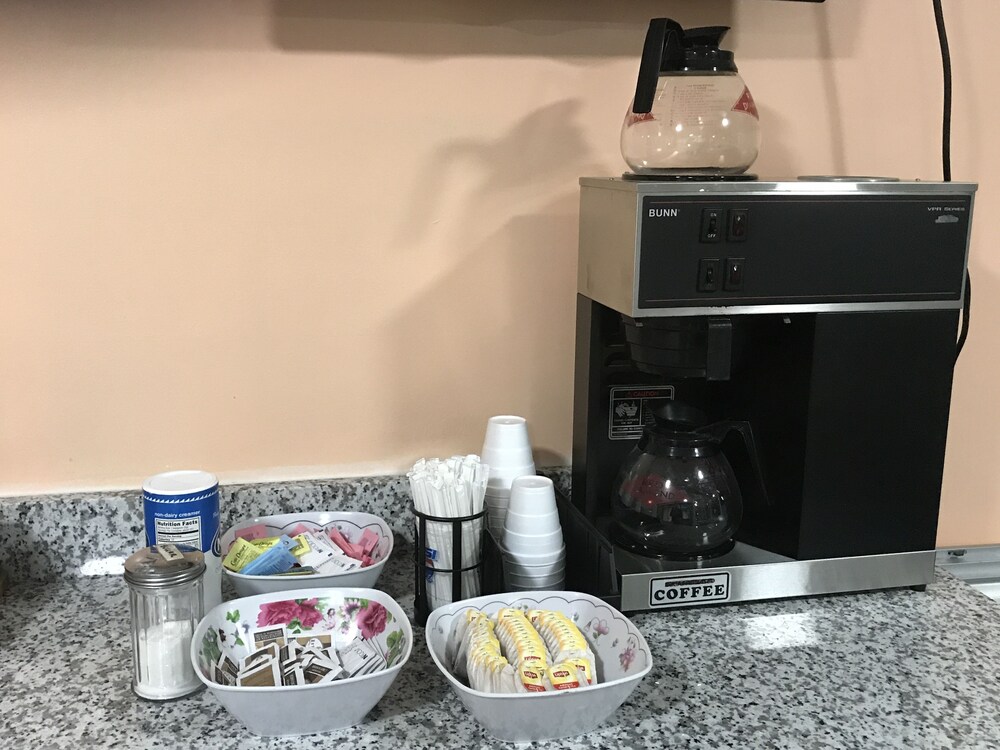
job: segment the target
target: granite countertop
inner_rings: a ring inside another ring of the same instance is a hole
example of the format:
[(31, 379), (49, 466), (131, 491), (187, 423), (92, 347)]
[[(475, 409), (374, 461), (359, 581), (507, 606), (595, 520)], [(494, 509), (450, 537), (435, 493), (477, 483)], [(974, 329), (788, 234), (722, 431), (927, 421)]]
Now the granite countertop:
[[(564, 748), (643, 747), (698, 748), (997, 748), (1000, 738), (1000, 607), (945, 572), (924, 593), (907, 590), (641, 614), (633, 618), (648, 640), (654, 659), (654, 669), (621, 709), (601, 729), (584, 737), (539, 745)], [(5, 658), (0, 699), (0, 745), (6, 748), (159, 747), (254, 748), (300, 747), (405, 748), (510, 746), (488, 738), (449, 689), (428, 656), (421, 628), (416, 628), (413, 654), (394, 685), (361, 726), (303, 739), (261, 739), (247, 733), (207, 691), (165, 705), (139, 701), (130, 690), (129, 616), (124, 582), (115, 574), (18, 584), (0, 603), (0, 640)], [(379, 585), (412, 612), (411, 545), (402, 539)]]

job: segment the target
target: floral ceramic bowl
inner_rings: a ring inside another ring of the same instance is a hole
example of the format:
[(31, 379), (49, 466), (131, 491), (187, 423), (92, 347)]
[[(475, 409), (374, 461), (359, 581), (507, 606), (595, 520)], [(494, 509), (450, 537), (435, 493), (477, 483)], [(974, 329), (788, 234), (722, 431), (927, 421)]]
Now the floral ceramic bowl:
[[(272, 736), (313, 734), (358, 724), (387, 691), (412, 652), (412, 631), (409, 621), (397, 602), (382, 591), (359, 588), (328, 588), (266, 594), (229, 601), (215, 607), (200, 622), (192, 639), (191, 658), (199, 678), (233, 716), (255, 735)], [(252, 633), (255, 629), (283, 625), (290, 636), (332, 633), (333, 646), (339, 649), (361, 638), (372, 642), (385, 657), (385, 668), (370, 674), (319, 684), (272, 687), (243, 687), (220, 684), (214, 680), (212, 667), (223, 654), (236, 663), (251, 652)]]
[[(583, 593), (556, 591), (533, 591), (486, 596), (462, 601), (436, 609), (431, 613), (426, 626), (426, 640), (431, 656), (465, 706), (490, 735), (506, 741), (525, 742), (571, 737), (592, 731), (618, 709), (653, 667), (650, 650), (640, 631), (627, 617), (601, 600)], [(558, 611), (572, 618), (586, 638), (596, 658), (597, 684), (572, 690), (541, 693), (494, 694), (473, 690), (454, 676), (450, 669), (458, 646), (455, 625), (469, 608), (494, 615), (502, 607)]]
[(246, 575), (223, 569), (240, 596), (249, 596), (265, 593), (289, 591), (310, 587), (374, 587), (393, 549), (393, 534), (387, 523), (375, 515), (361, 512), (332, 511), (328, 512), (307, 512), (275, 515), (255, 518), (236, 524), (223, 535), (220, 544), (223, 557), (228, 552), (239, 531), (252, 527), (263, 526), (267, 536), (278, 536), (289, 532), (302, 524), (315, 530), (326, 531), (336, 527), (350, 543), (357, 542), (368, 528), (377, 534), (379, 540), (373, 553), (374, 563), (367, 567), (344, 573), (322, 573), (292, 576), (270, 576)]

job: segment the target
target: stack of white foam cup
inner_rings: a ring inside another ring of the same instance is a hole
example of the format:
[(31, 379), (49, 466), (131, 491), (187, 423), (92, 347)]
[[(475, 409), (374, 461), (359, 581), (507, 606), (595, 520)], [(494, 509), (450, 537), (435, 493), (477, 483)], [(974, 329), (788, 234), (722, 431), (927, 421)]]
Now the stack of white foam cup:
[(565, 550), (552, 480), (541, 476), (520, 476), (513, 481), (505, 520), (502, 546), (506, 587), (510, 591), (562, 589), (565, 581)]
[(489, 466), (489, 477), (485, 497), (488, 528), (498, 540), (502, 538), (504, 521), (509, 503), (513, 481), (520, 476), (535, 475), (535, 471), (526, 421), (523, 417), (505, 415), (489, 418), (481, 456), (481, 461)]

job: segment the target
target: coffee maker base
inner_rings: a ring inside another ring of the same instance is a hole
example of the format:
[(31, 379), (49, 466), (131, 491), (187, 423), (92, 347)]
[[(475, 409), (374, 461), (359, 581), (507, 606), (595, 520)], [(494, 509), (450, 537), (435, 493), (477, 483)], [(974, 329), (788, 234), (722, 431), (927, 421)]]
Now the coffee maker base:
[(679, 561), (652, 558), (627, 551), (611, 542), (609, 517), (590, 522), (565, 495), (557, 492), (557, 503), (566, 544), (566, 588), (600, 597), (625, 612), (643, 611), (871, 591), (884, 589), (921, 587), (934, 580), (935, 553), (933, 549), (920, 551), (806, 560), (797, 560), (740, 542), (727, 554), (707, 560)]
[[(770, 562), (761, 561), (723, 564), (718, 557), (707, 567), (624, 573), (620, 577), (620, 608), (624, 611), (652, 610), (713, 604), (736, 603), (922, 586), (934, 580), (934, 550), (923, 551), (801, 561), (789, 560)], [(765, 557), (770, 553), (747, 546), (734, 550), (729, 556)]]

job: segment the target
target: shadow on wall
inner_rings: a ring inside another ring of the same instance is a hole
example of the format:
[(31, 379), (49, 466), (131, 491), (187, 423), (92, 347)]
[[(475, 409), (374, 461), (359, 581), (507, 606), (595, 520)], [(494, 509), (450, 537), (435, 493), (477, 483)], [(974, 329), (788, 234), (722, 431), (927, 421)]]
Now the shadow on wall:
[(759, 156), (750, 171), (768, 177), (793, 177), (802, 173), (802, 167), (794, 152), (786, 145), (792, 141), (791, 127), (788, 121), (776, 109), (758, 104), (761, 126), (764, 135)]
[(69, 47), (184, 49), (257, 49), (263, 37), (279, 51), (346, 52), (424, 56), (474, 55), (572, 57), (625, 57), (638, 59), (647, 22), (652, 17), (670, 16), (685, 26), (724, 25), (733, 27), (727, 40), (743, 59), (813, 59), (834, 54), (816, 43), (815, 24), (830, 25), (838, 56), (851, 56), (860, 28), (858, 3), (846, 8), (828, 8), (835, 3), (788, 2), (776, 0), (628, 0), (398, 0), (198, 0), (181, 0), (171, 3), (123, 3), (118, 0), (91, 0), (76, 3), (50, 2), (15, 3), (0, 29), (0, 39), (53, 39)]
[(694, 2), (635, 0), (626, 3), (607, 0), (507, 0), (503, 2), (485, 2), (481, 0), (375, 0), (366, 3), (355, 0), (271, 0), (271, 40), (277, 48), (292, 51), (343, 51), (435, 56), (466, 55), (625, 56), (638, 58), (642, 44), (641, 28), (653, 17), (666, 15), (677, 18), (685, 25), (732, 25), (733, 0), (701, 0)]
[[(410, 193), (415, 199), (397, 233), (403, 246), (421, 239), (412, 233), (428, 223), (418, 219), (434, 214), (436, 200), (446, 200), (457, 169), (482, 175), (475, 187), (463, 193), (448, 240), (441, 245), (448, 253), (442, 273), (417, 291), (388, 323), (387, 371), (399, 374), (392, 394), (421, 394), (394, 403), (393, 423), (403, 439), (412, 437), (413, 425), (427, 425), (430, 440), (480, 433), (491, 413), (523, 413), (539, 424), (571, 424), (573, 335), (578, 200), (576, 175), (606, 170), (593, 156), (578, 122), (580, 103), (568, 99), (533, 111), (498, 139), (477, 141), (468, 139), (446, 146), (427, 159)], [(568, 458), (550, 450), (534, 435), (540, 464), (564, 464)], [(473, 329), (463, 322), (464, 312), (474, 310), (485, 325)], [(483, 217), (510, 217), (491, 231), (482, 229)], [(453, 450), (478, 451), (478, 445), (454, 446)], [(538, 195), (538, 203), (525, 202), (529, 195)], [(475, 412), (463, 407), (475, 402)]]
[(450, 185), (469, 174), (481, 174), (482, 178), (460, 215), (467, 221), (492, 209), (505, 211), (498, 199), (507, 195), (512, 203), (522, 202), (526, 186), (537, 189), (546, 186), (556, 192), (576, 183), (575, 176), (566, 181), (567, 170), (581, 174), (603, 173), (607, 167), (594, 160), (588, 164), (590, 150), (581, 127), (577, 123), (582, 104), (575, 100), (562, 100), (533, 111), (502, 137), (491, 140), (479, 140), (468, 138), (448, 140), (431, 155), (420, 168), (417, 178), (407, 194), (413, 197), (396, 234), (397, 244), (401, 247), (413, 246), (424, 239), (431, 225), (427, 218), (438, 215), (438, 206), (445, 199)]
[[(478, 452), (487, 418), (493, 414), (514, 413), (527, 415), (533, 424), (571, 424), (572, 378), (577, 209), (577, 193), (570, 192), (525, 214), (512, 216), (499, 230), (455, 256), (448, 270), (414, 296), (386, 324), (386, 369), (397, 381), (390, 388), (393, 406), (391, 427), (400, 441), (411, 441), (416, 431), (431, 445), (471, 435), (469, 445), (449, 444), (451, 452)], [(537, 460), (549, 465), (566, 463), (568, 458), (552, 450), (533, 432)], [(486, 323), (472, 328), (463, 319), (463, 311), (474, 311)]]
[[(826, 14), (816, 17), (815, 27), (819, 54), (823, 61), (821, 68), (821, 79), (827, 107), (830, 137), (830, 148), (834, 174), (846, 174), (846, 162), (844, 132), (842, 117), (841, 99), (833, 65), (833, 48), (831, 31)], [(865, 10), (859, 6), (857, 13), (862, 17)], [(861, 18), (857, 18), (857, 27), (861, 26)]]

